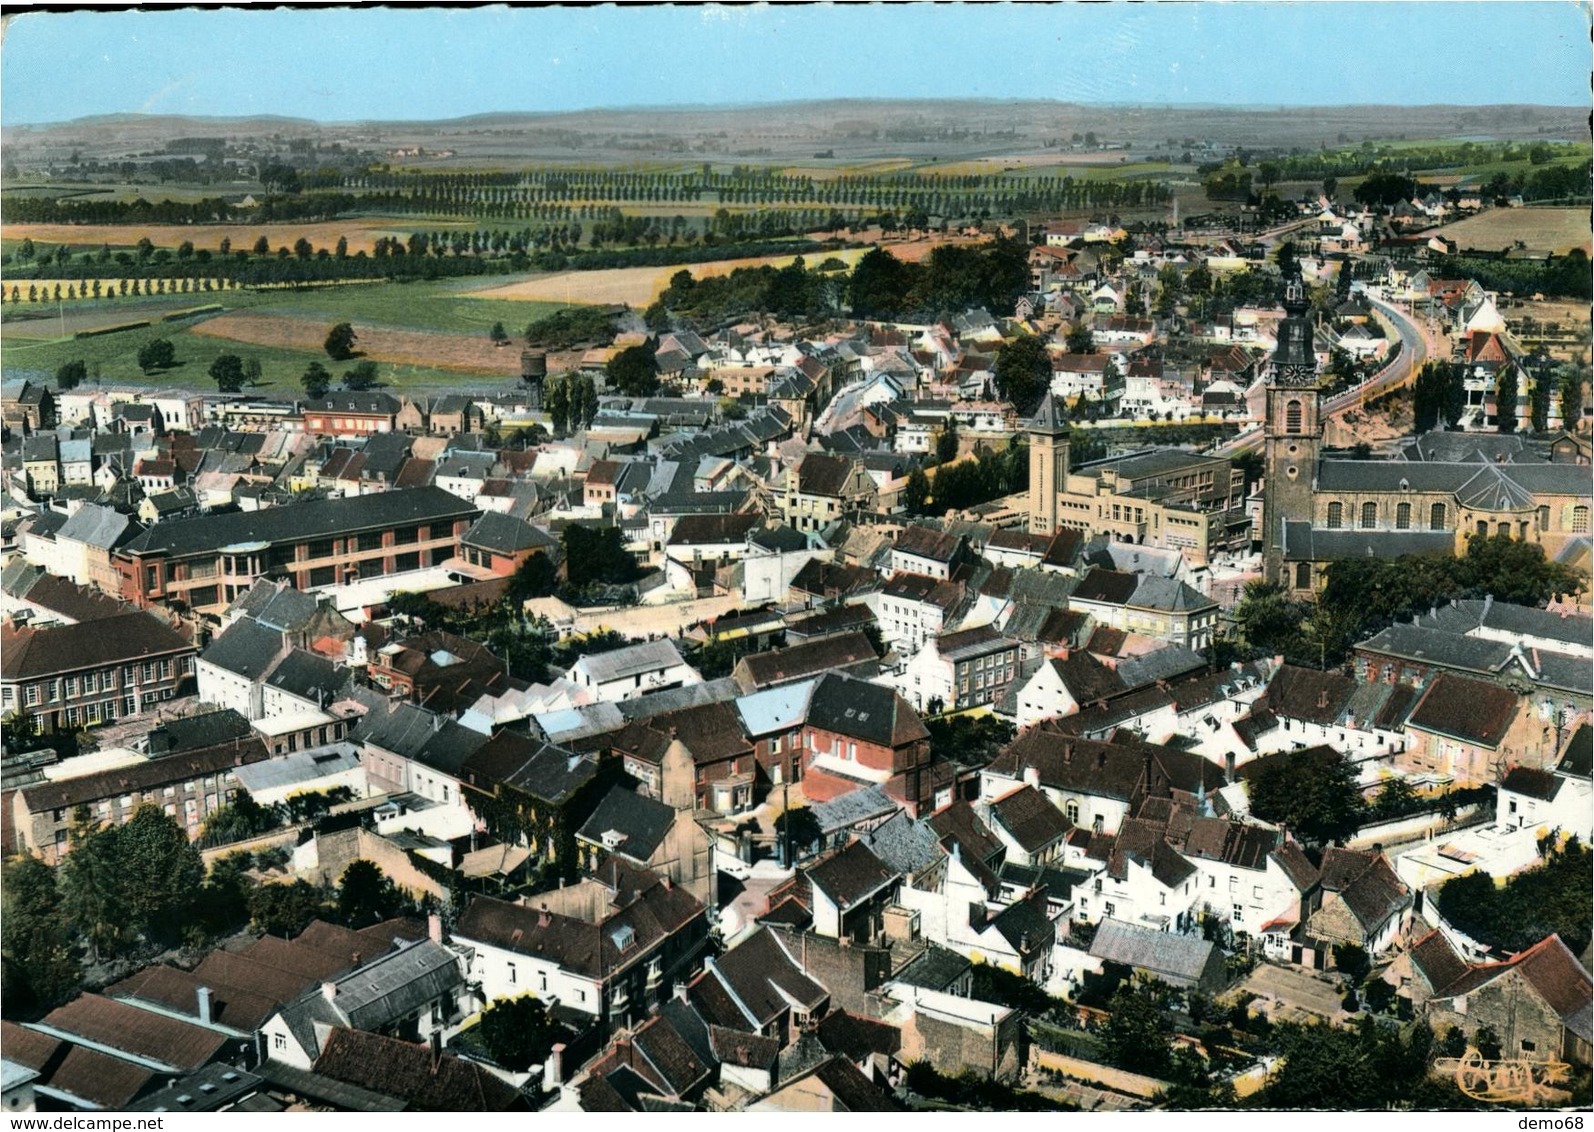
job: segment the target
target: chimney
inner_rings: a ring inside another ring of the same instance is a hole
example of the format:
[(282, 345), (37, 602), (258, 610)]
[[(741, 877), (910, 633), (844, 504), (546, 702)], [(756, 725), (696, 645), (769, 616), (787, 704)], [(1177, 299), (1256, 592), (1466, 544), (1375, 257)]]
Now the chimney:
[(437, 944), (443, 944), (443, 930), (440, 916), (436, 913), (430, 913), (428, 917), (428, 939)]
[(1326, 689), (1320, 689), (1319, 693), (1317, 706), (1319, 710), (1325, 709), (1328, 705), (1328, 695)]
[(551, 922), (551, 917), (545, 902), (540, 908), (538, 918), (538, 926), (542, 928), (548, 927)]
[(360, 966), (363, 957), (361, 952), (357, 951), (351, 952), (351, 965), (356, 968)]
[(197, 1003), (197, 1013), (199, 1021), (207, 1026), (213, 1022), (212, 999), (211, 987), (201, 986), (196, 989)]
[(329, 980), (322, 982), (321, 987), (322, 993), (325, 1000), (330, 1003), (334, 1003), (337, 996), (337, 986), (335, 982)]
[(565, 1043), (553, 1043), (543, 1066), (543, 1089), (547, 1092), (557, 1091), (563, 1080), (563, 1055), (566, 1048)]

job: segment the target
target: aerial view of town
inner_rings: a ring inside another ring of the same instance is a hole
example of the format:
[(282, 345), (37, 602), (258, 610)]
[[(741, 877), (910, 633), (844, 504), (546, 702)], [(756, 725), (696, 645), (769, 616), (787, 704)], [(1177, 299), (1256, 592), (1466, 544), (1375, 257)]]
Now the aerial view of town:
[(1312, 3), (43, 11), (5, 17), (0, 131), (0, 735), (0, 1083), (11, 1128), (89, 1128), (31, 1114), (340, 1113), (1445, 1111), (1586, 1111), (1591, 1103), (1594, 666), (1589, 9), (1568, 3)]

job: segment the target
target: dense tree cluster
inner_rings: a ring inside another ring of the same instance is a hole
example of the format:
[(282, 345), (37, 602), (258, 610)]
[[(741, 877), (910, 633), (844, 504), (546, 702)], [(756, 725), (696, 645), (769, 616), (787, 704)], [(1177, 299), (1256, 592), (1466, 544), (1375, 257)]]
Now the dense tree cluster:
[(568, 579), (572, 587), (580, 588), (596, 585), (623, 585), (634, 581), (640, 573), (636, 561), (626, 549), (620, 528), (613, 526), (587, 526), (573, 523), (564, 529), (562, 541)]
[(1365, 1015), (1354, 1027), (1282, 1024), (1277, 1028), (1284, 1054), (1263, 1088), (1247, 1099), (1248, 1108), (1301, 1110), (1417, 1110), (1476, 1108), (1451, 1082), (1428, 1077), (1429, 1063), (1436, 1054), (1433, 1032), (1423, 1023), (1401, 1029), (1384, 1027)]
[(930, 510), (941, 514), (970, 507), (1028, 489), (1029, 462), (1027, 445), (1016, 441), (1003, 451), (995, 452), (982, 448), (975, 459), (965, 460), (939, 466), (930, 479)]
[(1359, 826), (1364, 818), (1355, 769), (1343, 756), (1326, 748), (1276, 754), (1256, 761), (1246, 772), (1251, 813), (1265, 821), (1286, 826), (1305, 841), (1320, 844), (1345, 837)]
[(1580, 592), (1583, 580), (1567, 566), (1546, 559), (1541, 546), (1500, 535), (1471, 537), (1462, 556), (1412, 555), (1393, 558), (1348, 558), (1329, 563), (1325, 571), (1327, 581), (1315, 605), (1293, 600), (1276, 586), (1258, 581), (1248, 585), (1234, 611), (1241, 649), (1249, 655), (1283, 655), (1289, 662), (1314, 666), (1333, 666), (1343, 662), (1353, 644), (1404, 617), (1455, 601), (1493, 595), (1496, 600), (1540, 607), (1556, 596)]
[(1438, 894), (1440, 912), (1454, 927), (1479, 941), (1507, 952), (1522, 951), (1556, 932), (1574, 953), (1580, 953), (1588, 945), (1594, 916), (1589, 879), (1594, 862), (1590, 849), (1574, 837), (1562, 848), (1549, 847), (1542, 864), (1511, 876), (1503, 885), (1496, 885), (1492, 876), (1477, 870), (1447, 881)]
[(983, 247), (938, 245), (922, 263), (905, 263), (878, 247), (865, 254), (855, 267), (848, 285), (848, 298), (854, 315), (866, 318), (903, 318), (911, 315), (936, 314), (979, 306), (999, 316), (1011, 314), (1016, 299), (1030, 288), (1026, 248), (1017, 241), (1001, 238)]
[(1470, 278), (1489, 291), (1524, 295), (1543, 294), (1547, 296), (1589, 300), (1594, 293), (1588, 254), (1581, 248), (1573, 248), (1566, 255), (1551, 256), (1543, 260), (1527, 258), (1511, 259), (1470, 255), (1441, 257), (1432, 270), (1448, 278)]

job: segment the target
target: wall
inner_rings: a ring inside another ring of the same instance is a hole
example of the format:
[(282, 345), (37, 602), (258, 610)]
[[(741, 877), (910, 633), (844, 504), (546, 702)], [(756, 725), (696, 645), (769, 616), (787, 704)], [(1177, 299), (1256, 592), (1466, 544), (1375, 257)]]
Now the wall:
[(398, 886), (413, 893), (426, 893), (445, 903), (449, 900), (447, 889), (414, 866), (406, 853), (391, 842), (368, 830), (357, 828), (318, 836), (316, 840), (315, 881), (324, 884), (335, 884), (349, 864), (358, 859), (365, 859), (375, 864)]

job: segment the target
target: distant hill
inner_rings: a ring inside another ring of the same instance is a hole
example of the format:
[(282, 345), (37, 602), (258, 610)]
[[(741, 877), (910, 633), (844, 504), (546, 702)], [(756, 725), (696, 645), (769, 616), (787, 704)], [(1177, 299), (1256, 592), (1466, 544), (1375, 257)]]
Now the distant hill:
[(680, 106), (595, 109), (560, 113), (498, 112), (440, 121), (319, 122), (275, 116), (220, 117), (117, 114), (57, 123), (6, 126), (0, 137), (20, 161), (71, 148), (87, 159), (112, 159), (158, 151), (170, 140), (202, 136), (247, 139), (299, 139), (375, 151), (417, 146), (454, 152), (460, 160), (720, 161), (805, 162), (833, 150), (836, 162), (903, 157), (947, 161), (1038, 152), (1045, 141), (1067, 143), (1075, 133), (1093, 132), (1103, 142), (1141, 152), (1156, 146), (1203, 143), (1312, 149), (1362, 140), (1421, 139), (1462, 136), (1495, 139), (1587, 138), (1587, 107), (1502, 106), (1402, 106), (1266, 107), (1099, 105), (1041, 101), (945, 100), (830, 100), (751, 106)]

